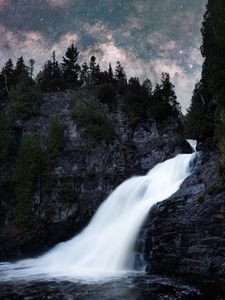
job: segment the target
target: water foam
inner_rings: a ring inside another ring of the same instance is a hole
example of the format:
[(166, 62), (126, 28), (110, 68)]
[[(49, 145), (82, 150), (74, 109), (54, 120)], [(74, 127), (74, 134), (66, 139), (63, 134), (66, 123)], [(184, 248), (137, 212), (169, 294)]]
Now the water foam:
[[(61, 277), (98, 279), (134, 270), (134, 248), (138, 235), (151, 207), (156, 203), (166, 199), (178, 190), (183, 181), (190, 175), (191, 171), (190, 165), (196, 156), (196, 152), (191, 154), (180, 154), (175, 157), (157, 165), (144, 176), (134, 177), (121, 184), (102, 204), (96, 212), (89, 224), (82, 232), (67, 242), (61, 243), (45, 254), (35, 259), (28, 259), (14, 263), (4, 263), (0, 264), (0, 281), (22, 279), (30, 280), (35, 279)], [(194, 141), (190, 145), (195, 146)]]

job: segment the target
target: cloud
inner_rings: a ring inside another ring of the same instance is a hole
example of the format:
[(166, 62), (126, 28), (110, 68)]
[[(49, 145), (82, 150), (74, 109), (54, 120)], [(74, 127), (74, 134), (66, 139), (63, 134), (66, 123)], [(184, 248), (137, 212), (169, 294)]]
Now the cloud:
[[(107, 68), (110, 61), (114, 68), (118, 59), (126, 69), (128, 76), (138, 76), (142, 80), (148, 77), (155, 83), (160, 80), (160, 72), (169, 72), (173, 81), (176, 85), (176, 90), (180, 100), (185, 107), (189, 104), (194, 83), (199, 75), (202, 61), (199, 49), (200, 39), (200, 23), (203, 4), (206, 0), (190, 0), (191, 4), (183, 0), (170, 0), (166, 1), (142, 0), (138, 1), (132, 0), (127, 2), (111, 0), (94, 1), (95, 5), (91, 8), (87, 7), (89, 0), (23, 0), (23, 5), (19, 5), (19, 1), (0, 0), (1, 23), (0, 28), (0, 57), (3, 62), (10, 57), (15, 61), (22, 54), (27, 61), (31, 57), (36, 60), (36, 69), (40, 68), (46, 60), (50, 58), (52, 51), (56, 50), (56, 56), (60, 61), (67, 48), (72, 42), (78, 45), (80, 53), (80, 61), (89, 60), (91, 55), (95, 55), (103, 69)], [(184, 7), (181, 9), (181, 2)]]
[[(181, 103), (184, 112), (189, 105), (193, 88), (195, 83), (200, 76), (200, 70), (202, 61), (199, 49), (194, 47), (186, 50), (185, 59), (187, 56), (186, 65), (175, 58), (161, 57), (153, 57), (147, 60), (136, 56), (132, 50), (125, 50), (124, 47), (117, 45), (112, 33), (100, 23), (92, 27), (92, 34), (98, 34), (102, 30), (108, 35), (104, 42), (98, 42), (92, 47), (81, 50), (81, 60), (89, 59), (91, 55), (95, 55), (102, 69), (107, 69), (110, 61), (114, 69), (118, 60), (125, 67), (128, 77), (138, 77), (142, 80), (148, 77), (155, 83), (160, 81), (160, 73), (167, 72), (170, 74), (172, 80), (176, 87), (176, 91), (178, 99)], [(55, 49), (57, 57), (60, 61), (65, 52), (67, 47), (73, 43), (77, 44), (80, 40), (80, 35), (74, 32), (69, 32), (63, 35), (54, 43), (50, 43), (40, 31), (21, 31), (13, 32), (0, 24), (0, 55), (4, 62), (10, 57), (15, 61), (19, 56), (23, 55), (26, 60), (34, 58), (36, 62), (36, 72), (40, 69), (45, 61), (50, 58), (51, 54)], [(177, 45), (172, 39), (161, 46), (162, 49), (171, 50), (177, 46)], [(196, 68), (193, 73), (191, 66)], [(186, 72), (188, 67), (191, 72)]]
[(177, 48), (177, 44), (176, 41), (172, 40), (169, 41), (160, 46), (160, 50), (165, 51), (169, 51), (173, 50)]
[(48, 4), (53, 7), (61, 7), (61, 8), (69, 6), (74, 0), (73, 1), (71, 0), (47, 0)]
[[(142, 80), (146, 79), (147, 77), (151, 79), (154, 84), (160, 81), (161, 73), (166, 72), (170, 74), (171, 80), (175, 85), (176, 92), (179, 102), (181, 103), (183, 112), (185, 113), (188, 106), (189, 106), (192, 92), (196, 82), (200, 76), (200, 61), (198, 61), (199, 65), (194, 74), (186, 72), (185, 68), (182, 66), (178, 60), (174, 59), (155, 57), (150, 60), (146, 60), (141, 58), (136, 57), (132, 51), (127, 51), (122, 47), (118, 46), (115, 41), (112, 39), (106, 42), (100, 43), (95, 45), (95, 49), (91, 48), (83, 52), (83, 59), (88, 58), (92, 55), (95, 55), (102, 69), (108, 68), (108, 63), (111, 62), (114, 69), (118, 60), (125, 68), (128, 77), (138, 77)], [(196, 64), (199, 56), (197, 49), (191, 49), (191, 61)], [(167, 45), (168, 49), (176, 45), (172, 42)], [(195, 57), (196, 55), (196, 60), (192, 61)]]
[(3, 9), (4, 9), (9, 6), (9, 0), (0, 0), (0, 10)]
[(62, 36), (59, 40), (52, 44), (45, 38), (41, 32), (35, 31), (23, 31), (13, 32), (9, 30), (4, 26), (0, 25), (0, 33), (1, 37), (0, 42), (0, 55), (4, 63), (10, 56), (14, 61), (19, 57), (22, 56), (27, 60), (34, 58), (36, 62), (36, 67), (37, 71), (43, 64), (51, 55), (53, 51), (56, 51), (57, 58), (61, 60), (61, 58), (64, 54), (68, 46), (72, 43), (76, 44), (80, 37), (74, 32), (70, 32)]

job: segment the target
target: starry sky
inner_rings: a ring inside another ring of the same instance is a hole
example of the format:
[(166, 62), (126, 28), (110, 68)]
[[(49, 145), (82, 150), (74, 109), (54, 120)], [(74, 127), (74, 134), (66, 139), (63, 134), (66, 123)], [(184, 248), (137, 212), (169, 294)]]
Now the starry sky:
[(75, 43), (80, 51), (80, 61), (88, 60), (92, 54), (96, 56), (102, 68), (106, 68), (110, 61), (113, 67), (118, 59), (125, 68), (128, 76), (138, 76), (142, 80), (148, 77), (154, 82), (158, 81), (161, 72), (169, 72), (176, 87), (177, 95), (184, 112), (189, 105), (194, 84), (200, 76), (202, 60), (199, 48), (201, 44), (201, 35), (200, 31), (202, 19), (205, 10), (206, 0), (0, 0), (0, 66), (2, 66), (9, 57), (15, 61), (22, 54), (27, 62), (31, 57), (36, 60), (36, 72), (50, 56), (54, 49), (59, 60), (60, 60), (66, 49), (71, 43)]

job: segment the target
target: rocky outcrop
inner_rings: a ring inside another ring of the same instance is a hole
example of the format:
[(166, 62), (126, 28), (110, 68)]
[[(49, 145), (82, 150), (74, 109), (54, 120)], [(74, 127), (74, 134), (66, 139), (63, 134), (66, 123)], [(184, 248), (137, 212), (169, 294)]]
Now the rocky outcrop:
[[(65, 126), (65, 146), (63, 152), (55, 157), (51, 176), (52, 184), (51, 194), (46, 196), (37, 187), (34, 199), (35, 208), (33, 212), (42, 215), (42, 207), (52, 207), (47, 222), (36, 222), (30, 230), (18, 228), (11, 222), (10, 214), (6, 213), (6, 217), (0, 229), (0, 259), (22, 256), (24, 254), (29, 254), (33, 251), (42, 251), (58, 242), (68, 239), (86, 225), (100, 204), (118, 184), (133, 175), (144, 174), (157, 163), (177, 154), (183, 151), (192, 151), (182, 136), (182, 132), (179, 122), (173, 118), (169, 119), (163, 124), (157, 123), (151, 118), (135, 127), (129, 124), (121, 99), (117, 99), (118, 103), (111, 107), (98, 101), (96, 93), (92, 91), (78, 90), (72, 93), (71, 91), (44, 94), (39, 116), (22, 123), (17, 121), (17, 127), (20, 135), (26, 132), (41, 133), (44, 140), (47, 139), (49, 121), (53, 115), (58, 117)], [(72, 102), (80, 100), (97, 101), (103, 113), (112, 121), (116, 134), (115, 142), (109, 145), (105, 143), (97, 144), (91, 149), (87, 149), (79, 127), (72, 117)], [(12, 183), (2, 174), (0, 181), (0, 191), (6, 191), (6, 200), (2, 199), (1, 205), (7, 212), (13, 209), (14, 202), (13, 187), (8, 188)], [(60, 190), (64, 184), (71, 186), (74, 200), (67, 202), (60, 200)]]
[(210, 152), (202, 153), (192, 175), (185, 180), (180, 190), (169, 199), (158, 204), (152, 209), (142, 234), (142, 239), (145, 239), (144, 250), (148, 273), (153, 274), (164, 274), (176, 276), (188, 277), (221, 279), (225, 279), (225, 194), (222, 188), (218, 189), (215, 166), (220, 161), (220, 157), (216, 150)]

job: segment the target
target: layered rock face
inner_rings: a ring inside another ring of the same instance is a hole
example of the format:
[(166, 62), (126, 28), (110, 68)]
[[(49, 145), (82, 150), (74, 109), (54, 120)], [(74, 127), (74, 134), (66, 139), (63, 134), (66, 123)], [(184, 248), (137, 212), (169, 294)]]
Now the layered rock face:
[[(78, 98), (96, 101), (96, 95), (80, 90), (73, 93), (71, 91), (45, 94), (39, 116), (23, 123), (17, 123), (18, 131), (35, 133), (40, 131), (43, 136), (47, 136), (49, 123), (51, 116), (56, 115), (65, 126), (65, 146), (63, 152), (55, 158), (51, 177), (53, 184), (51, 195), (45, 196), (37, 186), (34, 198), (35, 209), (39, 214), (45, 203), (50, 204), (52, 210), (47, 223), (37, 222), (32, 229), (23, 229), (15, 227), (7, 217), (1, 227), (0, 236), (0, 259), (11, 257), (16, 257), (36, 251), (42, 251), (55, 244), (72, 236), (85, 226), (99, 205), (116, 186), (132, 175), (144, 174), (157, 163), (177, 154), (184, 150), (191, 151), (183, 138), (179, 122), (174, 118), (169, 119), (163, 124), (158, 124), (151, 118), (134, 128), (129, 123), (121, 99), (117, 99), (117, 104), (110, 108), (107, 104), (99, 103), (101, 110), (111, 121), (115, 129), (116, 137), (115, 142), (109, 145), (103, 142), (87, 149), (85, 140), (82, 138), (81, 129), (77, 126), (76, 119), (72, 119), (71, 99)], [(68, 203), (60, 201), (59, 191), (64, 184), (69, 184), (73, 190), (73, 200)], [(10, 182), (2, 176), (0, 189), (4, 190)], [(13, 192), (7, 196), (13, 198)]]
[(165, 274), (175, 276), (186, 276), (198, 278), (225, 278), (225, 194), (222, 187), (218, 190), (215, 166), (219, 163), (220, 158), (216, 150), (208, 153), (201, 153), (198, 164), (194, 167), (193, 174), (185, 180), (180, 190), (169, 199), (158, 204), (152, 209), (142, 234), (142, 238), (145, 242), (144, 247), (145, 258), (147, 262), (147, 271), (154, 274)]

